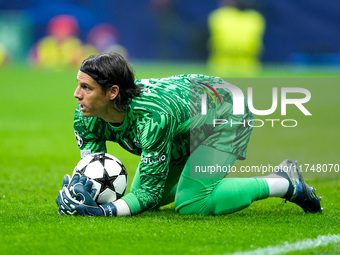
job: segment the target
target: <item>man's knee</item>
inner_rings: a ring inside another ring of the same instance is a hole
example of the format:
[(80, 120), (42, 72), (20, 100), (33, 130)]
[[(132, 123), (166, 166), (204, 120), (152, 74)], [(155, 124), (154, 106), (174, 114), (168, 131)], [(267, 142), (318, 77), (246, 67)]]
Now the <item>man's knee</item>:
[(190, 197), (176, 196), (175, 203), (175, 208), (178, 213), (182, 215), (210, 215), (209, 209), (208, 202), (208, 197), (202, 196)]
[(194, 209), (192, 205), (189, 201), (186, 201), (182, 199), (178, 199), (176, 196), (175, 203), (175, 209), (179, 214), (184, 215), (194, 214)]

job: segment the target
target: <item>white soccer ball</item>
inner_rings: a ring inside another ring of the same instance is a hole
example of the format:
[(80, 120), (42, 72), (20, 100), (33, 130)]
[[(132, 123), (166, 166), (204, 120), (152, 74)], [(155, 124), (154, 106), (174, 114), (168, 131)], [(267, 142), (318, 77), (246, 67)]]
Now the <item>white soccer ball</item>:
[(72, 174), (78, 173), (81, 175), (85, 175), (91, 179), (93, 183), (93, 188), (98, 189), (93, 199), (99, 204), (103, 204), (115, 201), (123, 196), (127, 188), (128, 180), (126, 169), (119, 159), (107, 153), (95, 153), (87, 156), (80, 160), (74, 170)]

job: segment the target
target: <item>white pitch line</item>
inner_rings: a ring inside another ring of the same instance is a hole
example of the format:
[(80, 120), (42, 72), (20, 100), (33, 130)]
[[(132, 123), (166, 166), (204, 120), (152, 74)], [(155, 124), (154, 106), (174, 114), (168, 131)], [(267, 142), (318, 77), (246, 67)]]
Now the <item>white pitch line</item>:
[(299, 241), (292, 243), (286, 242), (282, 244), (274, 246), (269, 246), (264, 248), (260, 248), (255, 250), (239, 252), (224, 254), (227, 255), (269, 255), (284, 254), (290, 252), (307, 249), (309, 249), (336, 243), (340, 243), (340, 235), (332, 235), (328, 235), (318, 236), (317, 238), (313, 239), (307, 239)]

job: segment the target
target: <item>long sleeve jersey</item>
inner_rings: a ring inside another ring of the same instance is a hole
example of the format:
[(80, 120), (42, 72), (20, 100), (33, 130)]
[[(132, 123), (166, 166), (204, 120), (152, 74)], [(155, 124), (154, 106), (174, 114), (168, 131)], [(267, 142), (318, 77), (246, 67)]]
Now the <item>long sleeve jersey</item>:
[[(156, 79), (144, 79), (135, 81), (142, 89), (140, 94), (132, 98), (126, 106), (126, 112), (124, 122), (118, 127), (97, 117), (83, 117), (78, 107), (75, 112), (74, 127), (80, 150), (89, 150), (93, 153), (98, 152), (106, 152), (106, 141), (112, 141), (120, 144), (124, 149), (141, 156), (139, 166), (141, 187), (127, 194), (123, 198), (130, 207), (132, 214), (136, 214), (151, 208), (157, 204), (162, 197), (170, 165), (184, 165), (192, 150), (198, 141), (202, 142), (213, 130), (212, 126), (202, 125), (198, 128), (192, 123), (201, 123), (201, 117), (200, 93), (193, 93), (192, 87), (192, 79), (210, 80), (214, 78), (217, 82), (220, 78), (198, 75), (179, 75), (166, 78)], [(227, 92), (224, 98), (226, 102), (223, 112), (231, 116), (231, 96)], [(246, 150), (241, 146), (230, 146), (229, 150), (243, 157)], [(238, 140), (231, 135), (230, 140)], [(235, 126), (230, 133), (234, 134)], [(213, 111), (215, 115), (220, 111)], [(190, 136), (197, 136), (191, 140)], [(193, 118), (197, 120), (190, 123)]]

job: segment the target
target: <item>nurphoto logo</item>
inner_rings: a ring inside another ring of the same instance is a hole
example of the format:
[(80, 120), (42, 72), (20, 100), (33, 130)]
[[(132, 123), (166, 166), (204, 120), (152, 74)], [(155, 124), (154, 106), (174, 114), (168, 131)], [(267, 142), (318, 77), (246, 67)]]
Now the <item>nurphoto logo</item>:
[[(310, 101), (311, 97), (311, 92), (305, 88), (295, 87), (281, 87), (280, 90), (281, 97), (278, 96), (278, 87), (272, 87), (271, 107), (268, 109), (255, 109), (253, 102), (253, 87), (247, 87), (247, 97), (245, 97), (241, 89), (234, 85), (226, 82), (214, 84), (214, 87), (202, 82), (197, 82), (206, 88), (201, 89), (205, 92), (201, 96), (201, 114), (206, 116), (208, 109), (207, 105), (208, 95), (209, 95), (217, 106), (217, 101), (215, 100), (214, 95), (216, 96), (222, 106), (223, 102), (220, 97), (221, 89), (226, 90), (230, 92), (232, 96), (233, 115), (245, 115), (245, 101), (246, 99), (250, 111), (255, 115), (267, 116), (273, 114), (277, 109), (280, 102), (281, 116), (287, 116), (287, 105), (294, 105), (306, 116), (310, 116), (312, 115), (304, 105), (306, 103)], [(295, 127), (299, 123), (294, 119), (264, 119), (266, 120), (258, 119), (253, 119), (249, 121), (237, 122), (232, 122), (232, 120), (222, 119), (214, 119), (212, 126), (229, 124), (230, 125), (240, 125), (238, 124), (248, 125), (254, 127), (262, 127), (265, 122), (269, 122), (273, 128), (276, 122), (280, 122), (282, 127)], [(301, 98), (289, 98), (289, 93), (301, 94)]]

